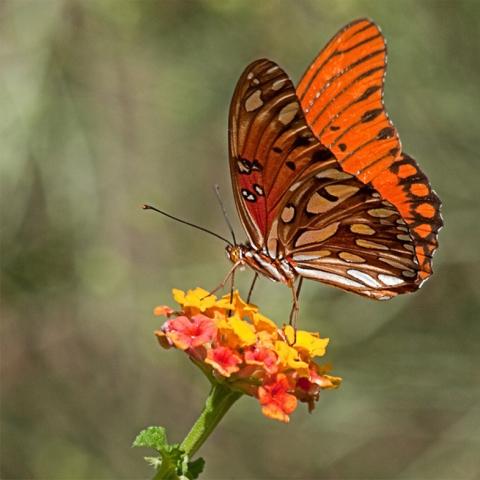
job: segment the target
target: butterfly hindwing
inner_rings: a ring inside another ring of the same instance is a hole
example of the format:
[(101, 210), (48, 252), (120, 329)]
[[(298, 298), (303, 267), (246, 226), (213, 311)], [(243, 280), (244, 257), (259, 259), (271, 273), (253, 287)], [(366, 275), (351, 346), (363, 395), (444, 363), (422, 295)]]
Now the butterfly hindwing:
[(399, 212), (391, 203), (384, 201), (372, 187), (364, 184), (353, 176), (344, 172), (338, 166), (334, 168), (320, 169), (311, 173), (292, 193), (283, 207), (277, 229), (280, 242), (286, 246), (286, 255), (300, 275), (323, 282), (373, 298), (386, 299), (394, 295), (417, 289), (418, 267), (413, 240)]
[(373, 187), (396, 206), (409, 229), (410, 234), (414, 240), (417, 259), (420, 266), (419, 279), (419, 285), (432, 274), (432, 257), (438, 246), (438, 232), (443, 224), (440, 212), (441, 203), (439, 198), (433, 190), (426, 176), (420, 169), (415, 160), (403, 152), (388, 169), (372, 181)]

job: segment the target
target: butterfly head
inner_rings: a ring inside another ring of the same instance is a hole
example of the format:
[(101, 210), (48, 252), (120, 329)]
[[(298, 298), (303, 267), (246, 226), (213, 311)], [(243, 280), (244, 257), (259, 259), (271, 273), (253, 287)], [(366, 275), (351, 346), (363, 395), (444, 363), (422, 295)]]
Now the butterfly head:
[(232, 263), (244, 263), (244, 255), (243, 246), (241, 245), (227, 245), (226, 249), (227, 257), (230, 259)]

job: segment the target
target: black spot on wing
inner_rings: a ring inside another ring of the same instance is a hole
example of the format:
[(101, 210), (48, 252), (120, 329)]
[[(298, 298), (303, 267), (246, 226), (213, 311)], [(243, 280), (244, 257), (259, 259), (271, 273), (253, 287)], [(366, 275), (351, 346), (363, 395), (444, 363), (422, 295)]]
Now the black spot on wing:
[(242, 188), (241, 193), (244, 199), (250, 202), (256, 202), (257, 198), (255, 194), (247, 189), (243, 189)]
[(285, 164), (290, 170), (295, 171), (296, 167), (294, 162), (290, 161), (287, 161)]
[(254, 160), (251, 168), (252, 170), (261, 171), (263, 170), (263, 166), (256, 160)]
[(369, 110), (364, 113), (361, 118), (361, 122), (364, 123), (369, 122), (373, 120), (379, 116), (383, 111), (383, 109), (379, 108), (377, 109)]
[(356, 103), (363, 101), (369, 98), (370, 96), (381, 88), (380, 86), (371, 86), (367, 88), (363, 94), (359, 97), (357, 99), (355, 102)]
[(324, 189), (326, 188), (321, 188), (317, 193), (325, 199), (330, 202), (335, 202), (337, 201), (339, 197), (336, 196), (331, 194)]
[(298, 147), (307, 146), (309, 146), (311, 142), (311, 141), (310, 137), (307, 137), (297, 136), (294, 141), (291, 147), (292, 150)]
[(384, 67), (380, 66), (379, 66), (365, 72), (358, 76), (354, 81), (358, 81), (357, 82), (365, 79), (372, 75), (378, 71), (383, 70)]
[(399, 152), (399, 148), (397, 147), (393, 148), (389, 151), (389, 154), (395, 157), (396, 157)]
[(393, 136), (394, 136), (395, 131), (393, 127), (387, 127), (385, 128), (384, 128), (378, 133), (376, 138), (379, 140), (381, 140), (389, 138)]
[(330, 159), (334, 157), (331, 151), (330, 150), (325, 148), (325, 149), (316, 150), (312, 155), (311, 159), (311, 163), (313, 163), (322, 162)]

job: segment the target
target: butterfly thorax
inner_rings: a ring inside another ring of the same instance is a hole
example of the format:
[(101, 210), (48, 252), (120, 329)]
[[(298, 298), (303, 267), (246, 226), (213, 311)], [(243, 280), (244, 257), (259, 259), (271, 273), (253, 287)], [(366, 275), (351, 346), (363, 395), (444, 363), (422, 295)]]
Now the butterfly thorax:
[(268, 277), (273, 281), (291, 285), (298, 275), (287, 258), (273, 258), (265, 251), (259, 250), (249, 244), (240, 244), (226, 247), (227, 257), (235, 264), (247, 265), (259, 273)]

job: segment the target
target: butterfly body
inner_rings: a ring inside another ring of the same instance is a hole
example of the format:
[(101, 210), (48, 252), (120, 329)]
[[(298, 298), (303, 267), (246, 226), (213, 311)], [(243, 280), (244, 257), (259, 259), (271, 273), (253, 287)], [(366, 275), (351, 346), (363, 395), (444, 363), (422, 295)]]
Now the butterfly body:
[(270, 279), (275, 282), (280, 282), (291, 287), (294, 283), (298, 275), (293, 266), (291, 260), (284, 258), (272, 258), (266, 250), (261, 251), (248, 244), (239, 244), (241, 245), (229, 246), (226, 247), (227, 255), (233, 264), (247, 265), (255, 271)]
[(255, 61), (247, 67), (239, 80), (231, 103), (229, 129), (230, 170), (236, 206), (249, 240), (247, 244), (227, 247), (227, 254), (234, 264), (250, 266), (255, 272), (292, 287), (298, 277), (313, 279), (371, 298), (382, 300), (417, 290), (432, 273), (431, 258), (437, 247), (437, 233), (442, 224), (439, 199), (433, 191), (426, 177), (412, 158), (403, 152), (397, 132), (386, 114), (383, 103), (383, 82), (386, 64), (385, 41), (378, 27), (371, 20), (362, 19), (348, 25), (337, 34), (318, 55), (295, 89), (287, 74), (275, 63), (266, 59)]

